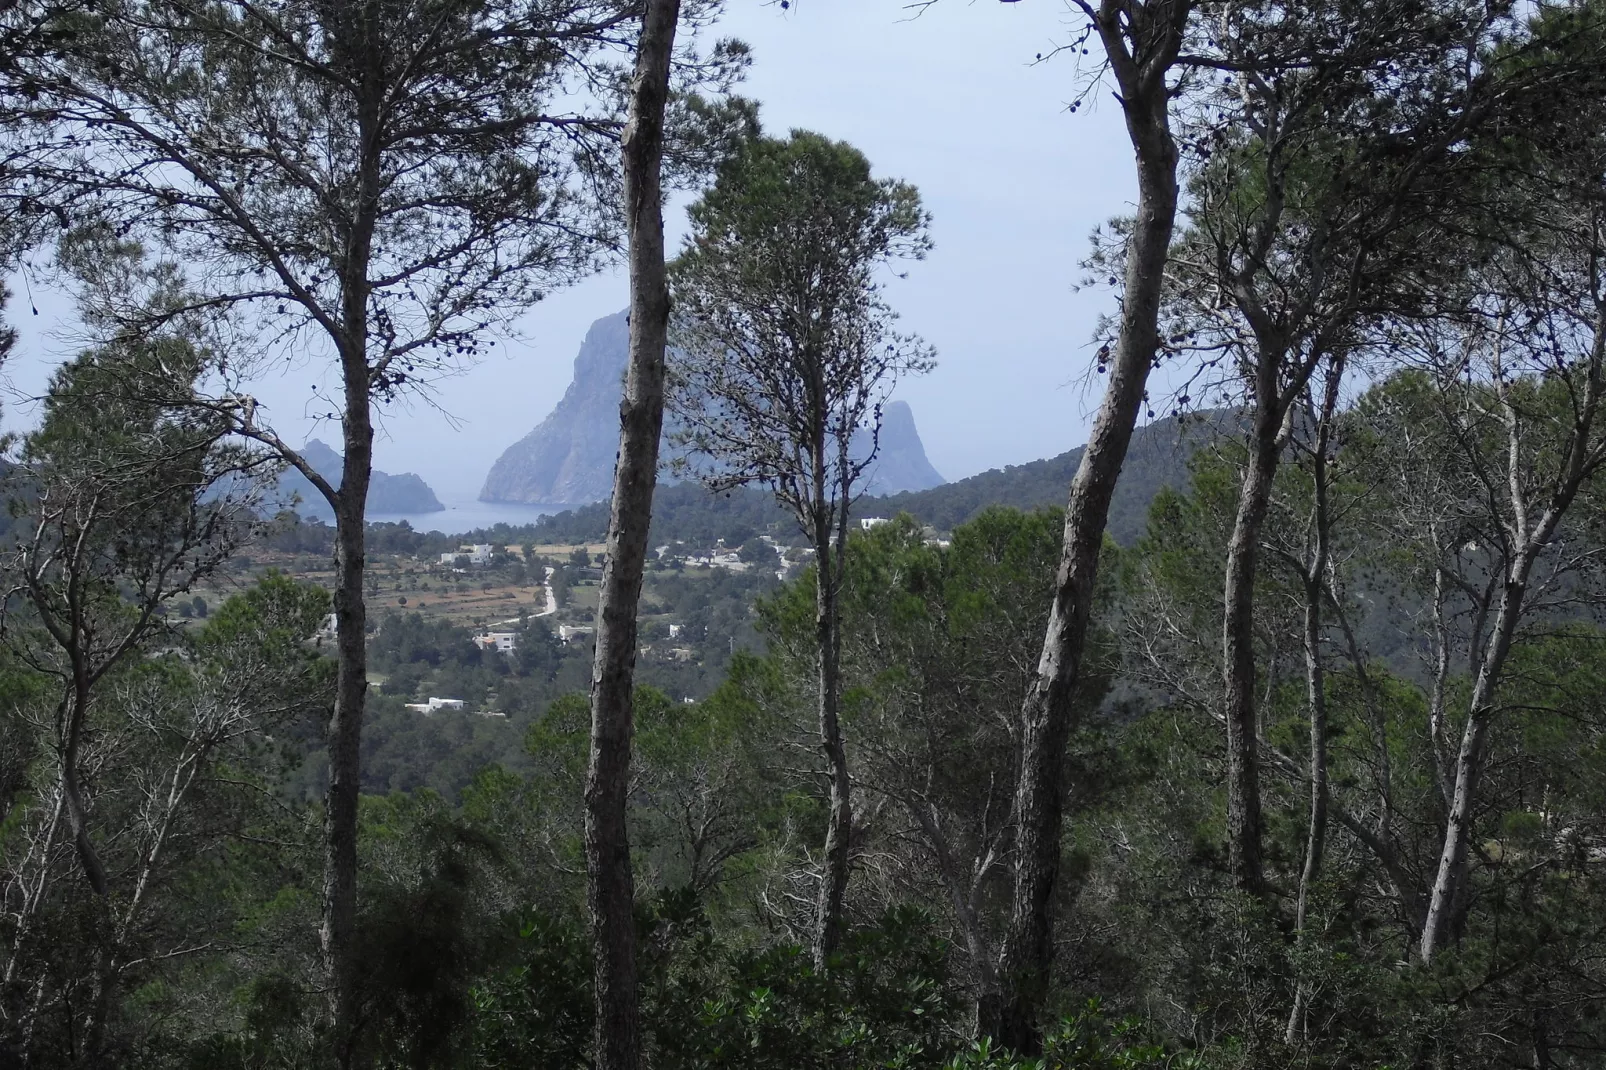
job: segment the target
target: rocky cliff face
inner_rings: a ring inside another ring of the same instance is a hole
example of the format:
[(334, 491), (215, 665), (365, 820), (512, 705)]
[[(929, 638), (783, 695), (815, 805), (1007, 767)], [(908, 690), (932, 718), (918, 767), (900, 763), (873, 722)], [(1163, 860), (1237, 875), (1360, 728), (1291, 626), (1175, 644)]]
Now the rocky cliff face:
[[(904, 401), (891, 401), (883, 410), (877, 456), (867, 474), (866, 492), (874, 496), (930, 489), (946, 482), (926, 457), (910, 406)], [(862, 456), (870, 447), (869, 434), (861, 433), (855, 444), (855, 452)]]
[[(574, 363), (573, 381), (554, 410), (530, 433), (507, 449), (492, 467), (479, 497), (483, 500), (553, 505), (580, 505), (607, 499), (612, 491), (613, 468), (618, 444), (618, 415), (623, 376), (628, 362), (628, 327), (624, 311), (596, 321), (589, 330)], [(884, 412), (880, 454), (870, 476), (869, 491), (879, 494), (926, 489), (944, 482), (927, 459), (908, 405), (893, 401)]]
[[(375, 469), (371, 473), (367, 507), (370, 515), (437, 512), (445, 509), (432, 490), (418, 475), (411, 473), (392, 475)], [(280, 477), (276, 497), (288, 502), (293, 494), (300, 497), (295, 509), (304, 516), (332, 517), (332, 513), (325, 499), (298, 470), (290, 469)], [(320, 440), (313, 439), (302, 448), (302, 455), (318, 473), (338, 487), (342, 477), (342, 455)]]
[(613, 466), (618, 447), (620, 402), (623, 375), (628, 361), (628, 329), (626, 312), (598, 319), (589, 330), (574, 363), (573, 380), (555, 409), (530, 433), (506, 450), (492, 467), (480, 495), (480, 500), (551, 504), (583, 504), (608, 498), (612, 491)]

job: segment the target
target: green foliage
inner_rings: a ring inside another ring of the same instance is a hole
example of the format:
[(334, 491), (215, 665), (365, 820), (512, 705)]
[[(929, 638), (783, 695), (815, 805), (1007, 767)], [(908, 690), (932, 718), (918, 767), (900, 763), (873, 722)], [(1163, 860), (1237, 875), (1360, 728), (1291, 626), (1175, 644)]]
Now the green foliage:
[(474, 1002), (470, 1065), (492, 1068), (533, 1066), (576, 1067), (585, 1065), (591, 1039), (593, 1006), (590, 982), (592, 970), (589, 939), (574, 921), (536, 913), (521, 920), (514, 931), (513, 961), (475, 986), (470, 995)]
[[(497, 843), (473, 825), (456, 817), (428, 793), (373, 801), (364, 816), (376, 864), (365, 868), (371, 877), (364, 890), (364, 912), (359, 922), (358, 955), (370, 1055), (381, 1065), (422, 1067), (458, 1065), (459, 1038), (479, 1009), (471, 986), (484, 972), (492, 951), (484, 942), (492, 938), (483, 898), (475, 894), (488, 866), (497, 862)], [(409, 840), (404, 850), (394, 850), (397, 837)]]
[(855, 445), (880, 427), (882, 405), (898, 377), (929, 371), (934, 355), (918, 338), (895, 331), (895, 315), (885, 301), (883, 271), (898, 260), (920, 259), (930, 247), (929, 219), (912, 184), (873, 177), (868, 159), (850, 145), (796, 129), (786, 139), (758, 136), (742, 141), (718, 169), (714, 184), (688, 209), (691, 231), (669, 271), (674, 310), (669, 401), (679, 421), (674, 437), (686, 450), (675, 464), (717, 490), (759, 484), (773, 491), (823, 559), (825, 539), (864, 482), (869, 456), (855, 456)]
[[(1333, 566), (1309, 583), (1316, 484), (1307, 416), (1289, 419), (1256, 579), (1254, 649), (1268, 891), (1249, 895), (1226, 872), (1221, 666), (1223, 562), (1242, 487), (1241, 416), (1227, 409), (1156, 421), (1136, 435), (1116, 492), (1061, 775), (1066, 813), (1054, 907), (1058, 941), (1041, 1054), (1005, 1053), (971, 1031), (1000, 986), (998, 951), (1011, 909), (1022, 700), (1038, 669), (1076, 452), (855, 508), (898, 518), (840, 546), (845, 733), (856, 798), (845, 941), (818, 971), (801, 947), (821, 881), (815, 572), (776, 584), (773, 542), (798, 536), (770, 495), (675, 484), (655, 497), (653, 544), (673, 546), (644, 603), (628, 801), (646, 1061), (657, 1070), (1380, 1070), (1405, 1067), (1582, 1070), (1606, 1052), (1606, 643), (1598, 626), (1606, 509), (1599, 477), (1558, 498), (1561, 479), (1606, 456), (1599, 444), (1602, 4), (1506, 4), (1253, 1), (1243, 5), (1129, 4), (1117, 30), (1142, 47), (1147, 14), (1202, 12), (1187, 45), (1229, 69), (1168, 82), (1189, 184), (1188, 224), (1166, 269), (1168, 329), (1157, 362), (1201, 359), (1182, 382), (1232, 388), (1257, 354), (1293, 363), (1342, 351), (1372, 375), (1327, 442)], [(590, 264), (615, 221), (591, 195), (610, 186), (608, 116), (551, 118), (554, 95), (612, 101), (624, 68), (567, 62), (614, 52), (633, 14), (619, 4), (372, 4), (376, 19), (406, 13), (379, 47), (340, 52), (341, 35), (378, 24), (302, 0), (190, 5), (107, 2), (80, 28), (104, 62), (61, 61), (88, 86), (68, 137), (124, 139), (38, 158), (40, 197), (86, 170), (113, 181), (106, 224), (70, 233), (58, 262), (117, 309), (90, 319), (116, 337), (61, 369), (9, 482), (18, 501), (7, 544), (0, 717), (0, 1064), (251, 1070), (332, 1065), (320, 946), (323, 727), (331, 700), (325, 593), (275, 574), (214, 606), (215, 579), (252, 520), (237, 509), (260, 458), (227, 432), (254, 402), (196, 394), (244, 370), (181, 304), (192, 281), (215, 306), (345, 322), (328, 239), (354, 207), (379, 203), (366, 387), (381, 397), (470, 356), (499, 312)], [(531, 620), (511, 656), (483, 650), (454, 624), (388, 609), (365, 636), (376, 678), (363, 724), (357, 1068), (585, 1067), (594, 1057), (584, 829), (590, 655)], [(873, 425), (888, 377), (930, 364), (883, 301), (890, 261), (927, 250), (927, 220), (912, 186), (875, 177), (862, 153), (814, 133), (759, 137), (751, 109), (675, 94), (679, 166), (728, 150), (675, 268), (680, 397), (714, 398), (682, 430), (717, 460), (712, 482), (768, 481), (802, 504), (782, 381), (834, 389), (837, 445)], [(1453, 767), (1469, 716), (1481, 717), (1466, 881), (1445, 949), (1422, 963), (1422, 915), (1443, 850)], [(1567, 518), (1536, 544), (1531, 594), (1507, 652), (1486, 642), (1514, 546), (1561, 505)], [(340, 134), (371, 51), (383, 79), (403, 73), (371, 143)], [(604, 533), (606, 505), (468, 541), (590, 543)], [(1325, 712), (1325, 851), (1319, 872), (1301, 877), (1312, 816), (1314, 699)], [(269, 524), (267, 549), (327, 559), (333, 532), (288, 514)], [(371, 552), (438, 555), (459, 540), (375, 524)], [(548, 22), (496, 37), (480, 29), (559, 13), (602, 17), (553, 49)], [(594, 562), (580, 549), (552, 577), (560, 606), (586, 596)], [(377, 200), (349, 195), (362, 143), (383, 156)], [(674, 564), (721, 542), (753, 568), (741, 573)], [(1120, 223), (1089, 264), (1116, 276), (1132, 228)], [(1428, 193), (1391, 215), (1389, 182), (1426, 176)], [(1414, 144), (1451, 145), (1445, 170), (1412, 171)], [(693, 75), (740, 66), (741, 46), (721, 46)], [(426, 716), (402, 705), (435, 694), (470, 706)], [(532, 580), (527, 562), (496, 556), (486, 576)], [(170, 131), (155, 167), (136, 122)], [(1308, 651), (1301, 629), (1307, 598), (1324, 614)], [(1501, 678), (1470, 711), (1493, 648)], [(176, 255), (147, 266), (133, 236)]]
[[(793, 944), (753, 950), (721, 946), (692, 896), (668, 892), (637, 912), (641, 951), (644, 1019), (652, 1065), (670, 1070), (712, 1070), (719, 1067), (784, 1070), (800, 1067), (942, 1067), (951, 1049), (956, 994), (947, 984), (944, 943), (931, 937), (928, 920), (910, 910), (895, 911), (849, 935), (827, 974), (816, 974), (805, 950)], [(514, 961), (474, 990), (476, 1013), (469, 1066), (580, 1066), (585, 1061), (591, 1030), (590, 967), (587, 942), (572, 924), (533, 914), (518, 923)]]
[(1204, 1070), (1212, 1064), (1197, 1054), (1171, 1049), (1147, 1036), (1145, 1024), (1135, 1016), (1111, 1021), (1095, 998), (1075, 1015), (1063, 1020), (1045, 1035), (1043, 1055), (1025, 1059), (998, 1050), (984, 1037), (946, 1064), (945, 1070)]

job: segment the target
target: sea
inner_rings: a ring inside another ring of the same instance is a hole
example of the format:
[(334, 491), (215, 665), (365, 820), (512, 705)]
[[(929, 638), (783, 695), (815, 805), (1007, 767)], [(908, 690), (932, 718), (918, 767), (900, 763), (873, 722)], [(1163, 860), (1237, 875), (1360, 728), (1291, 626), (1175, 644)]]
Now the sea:
[(370, 514), (367, 518), (370, 523), (406, 521), (415, 531), (456, 535), (505, 523), (514, 526), (533, 524), (539, 517), (562, 511), (568, 507), (517, 503), (485, 502), (470, 498), (452, 498), (436, 494), (446, 509), (435, 512)]

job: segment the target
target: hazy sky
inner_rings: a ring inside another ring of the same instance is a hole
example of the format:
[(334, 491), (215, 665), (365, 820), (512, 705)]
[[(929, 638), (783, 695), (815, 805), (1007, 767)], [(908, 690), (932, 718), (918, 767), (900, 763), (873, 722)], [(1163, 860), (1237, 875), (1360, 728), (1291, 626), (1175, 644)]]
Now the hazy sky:
[[(937, 346), (939, 365), (929, 376), (900, 385), (896, 396), (909, 400), (932, 463), (949, 480), (1062, 452), (1082, 442), (1094, 398), (1079, 385), (1092, 352), (1087, 344), (1097, 315), (1113, 303), (1107, 290), (1073, 293), (1090, 230), (1107, 217), (1129, 211), (1135, 180), (1118, 108), (1106, 93), (1074, 114), (1065, 110), (1080, 81), (1070, 55), (1035, 64), (1033, 57), (1069, 40), (1074, 23), (1061, 0), (944, 0), (913, 19), (903, 0), (798, 0), (788, 12), (765, 0), (731, 0), (720, 32), (749, 42), (755, 59), (743, 92), (761, 101), (764, 126), (775, 134), (799, 126), (854, 143), (881, 173), (917, 184), (934, 218), (935, 251), (890, 288), (889, 298), (908, 326)], [(438, 390), (439, 411), (418, 402), (386, 413), (375, 465), (390, 472), (417, 471), (449, 501), (473, 497), (498, 454), (536, 425), (555, 405), (568, 383), (575, 354), (590, 322), (627, 304), (625, 279), (613, 272), (553, 296), (520, 319), (520, 337), (496, 346), (490, 359)], [(16, 397), (40, 393), (50, 367), (70, 351), (70, 342), (54, 324), (59, 302), (35, 291), (40, 317), (28, 315), (28, 294), (17, 285), (8, 317), (22, 330), (22, 348), (6, 368), (5, 423), (16, 428), (32, 415)], [(337, 444), (339, 431), (303, 419), (309, 387), (322, 374), (314, 367), (256, 390), (278, 427), (292, 442), (313, 433)], [(685, 217), (678, 206), (669, 215), (672, 249)]]

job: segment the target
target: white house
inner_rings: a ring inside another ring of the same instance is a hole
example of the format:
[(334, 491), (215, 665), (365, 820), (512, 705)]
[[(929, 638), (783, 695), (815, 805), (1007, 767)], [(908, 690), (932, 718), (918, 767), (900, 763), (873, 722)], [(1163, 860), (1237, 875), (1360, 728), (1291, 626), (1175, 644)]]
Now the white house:
[(668, 625), (668, 634), (671, 639), (678, 637), (681, 633), (684, 626), (681, 624), (673, 623)]
[(427, 716), (440, 709), (461, 710), (465, 707), (465, 700), (448, 698), (431, 697), (424, 703), (405, 704), (405, 708), (423, 713)]
[(459, 559), (466, 559), (469, 565), (482, 566), (490, 564), (494, 549), (493, 544), (475, 544), (471, 546), (461, 547), (455, 552), (441, 554), (440, 563), (444, 565), (456, 565)]
[(889, 518), (879, 517), (866, 517), (860, 519), (861, 529), (867, 531), (879, 526), (890, 522)]
[(333, 639), (338, 636), (338, 616), (334, 613), (328, 613), (313, 636), (314, 640)]
[(576, 638), (592, 635), (594, 630), (592, 626), (576, 625), (568, 625), (560, 624), (558, 630), (558, 636), (561, 642), (567, 643)]
[(494, 649), (500, 652), (506, 653), (514, 651), (516, 647), (517, 633), (513, 632), (503, 631), (499, 632), (489, 632), (473, 637), (473, 641), (483, 649)]

